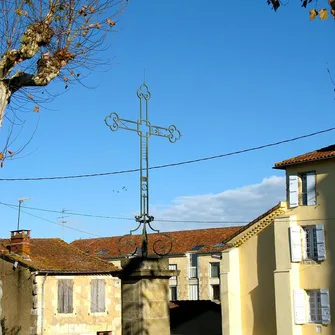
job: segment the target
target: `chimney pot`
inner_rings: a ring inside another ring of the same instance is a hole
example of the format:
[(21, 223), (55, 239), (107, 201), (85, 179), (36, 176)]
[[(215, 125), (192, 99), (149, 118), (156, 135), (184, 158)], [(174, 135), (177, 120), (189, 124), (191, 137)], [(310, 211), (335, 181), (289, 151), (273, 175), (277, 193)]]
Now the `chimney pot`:
[(11, 252), (24, 257), (29, 258), (30, 252), (30, 230), (24, 230), (23, 229), (19, 230), (11, 231), (10, 248)]

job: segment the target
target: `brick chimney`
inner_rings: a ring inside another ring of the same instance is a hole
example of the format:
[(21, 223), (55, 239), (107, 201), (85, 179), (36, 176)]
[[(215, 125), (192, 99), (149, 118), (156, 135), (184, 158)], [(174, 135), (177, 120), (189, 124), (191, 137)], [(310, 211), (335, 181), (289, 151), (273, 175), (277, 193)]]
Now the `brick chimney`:
[(11, 252), (24, 257), (29, 258), (30, 252), (30, 230), (14, 230), (16, 231), (11, 231), (10, 248)]

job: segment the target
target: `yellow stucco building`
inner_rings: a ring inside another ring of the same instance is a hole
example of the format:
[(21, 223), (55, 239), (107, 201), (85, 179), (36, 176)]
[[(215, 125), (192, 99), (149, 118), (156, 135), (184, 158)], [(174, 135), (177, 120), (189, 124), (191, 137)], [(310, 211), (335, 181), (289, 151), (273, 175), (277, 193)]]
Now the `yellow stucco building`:
[(221, 280), (222, 325), (223, 335), (308, 335), (320, 333), (328, 335), (335, 335), (335, 328), (333, 324), (334, 316), (335, 289), (334, 270), (335, 247), (332, 242), (332, 237), (335, 237), (335, 208), (334, 204), (335, 194), (335, 145), (334, 145), (276, 163), (274, 168), (285, 170), (287, 179), (287, 201), (276, 206), (263, 216), (264, 218), (248, 225), (235, 235), (223, 241), (230, 247), (222, 253)]

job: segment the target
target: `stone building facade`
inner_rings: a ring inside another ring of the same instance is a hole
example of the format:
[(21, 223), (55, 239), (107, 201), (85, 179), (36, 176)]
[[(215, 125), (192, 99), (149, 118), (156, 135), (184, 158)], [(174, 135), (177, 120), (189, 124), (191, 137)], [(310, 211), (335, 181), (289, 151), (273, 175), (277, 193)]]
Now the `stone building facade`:
[(121, 282), (118, 277), (120, 269), (95, 257), (89, 256), (59, 239), (31, 239), (29, 230), (11, 231), (11, 239), (0, 240), (0, 318), (8, 330), (16, 330), (20, 329), (20, 333), (37, 335), (58, 334), (121, 335)]

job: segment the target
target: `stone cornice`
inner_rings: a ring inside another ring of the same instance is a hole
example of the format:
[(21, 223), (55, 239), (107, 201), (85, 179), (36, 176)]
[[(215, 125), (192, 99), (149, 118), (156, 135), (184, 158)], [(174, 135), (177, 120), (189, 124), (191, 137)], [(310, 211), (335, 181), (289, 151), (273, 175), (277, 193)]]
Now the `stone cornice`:
[(275, 218), (276, 218), (285, 213), (287, 209), (286, 204), (285, 202), (280, 202), (279, 206), (265, 216), (261, 218), (246, 229), (237, 235), (229, 241), (228, 241), (227, 245), (230, 247), (238, 247), (240, 246), (252, 237), (256, 235), (265, 228), (274, 222)]

